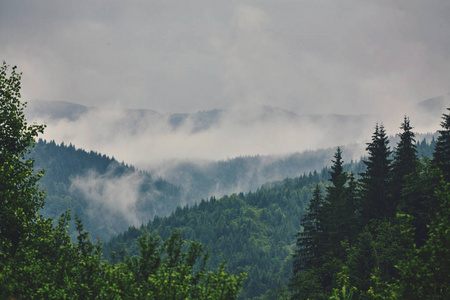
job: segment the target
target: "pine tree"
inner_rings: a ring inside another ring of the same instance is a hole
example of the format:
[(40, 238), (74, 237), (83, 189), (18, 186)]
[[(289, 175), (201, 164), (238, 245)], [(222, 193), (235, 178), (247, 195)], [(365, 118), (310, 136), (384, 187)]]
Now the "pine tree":
[(375, 131), (372, 137), (372, 142), (368, 144), (366, 149), (368, 152), (368, 159), (363, 161), (366, 166), (366, 171), (361, 174), (361, 195), (362, 217), (365, 223), (372, 219), (381, 219), (395, 217), (395, 211), (392, 207), (391, 198), (389, 194), (389, 179), (391, 166), (389, 142), (384, 129), (383, 125), (376, 124)]
[[(435, 151), (433, 155), (433, 161), (434, 165), (438, 167), (443, 173), (445, 181), (450, 182), (450, 113), (448, 114), (443, 114), (441, 125), (442, 129), (438, 131), (439, 135), (436, 142)], [(450, 107), (446, 109), (450, 111)]]

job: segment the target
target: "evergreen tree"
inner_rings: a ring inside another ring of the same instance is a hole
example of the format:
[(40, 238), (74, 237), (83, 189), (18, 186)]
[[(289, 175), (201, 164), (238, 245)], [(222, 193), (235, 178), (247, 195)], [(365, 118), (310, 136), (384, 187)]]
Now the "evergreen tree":
[[(400, 288), (400, 293), (403, 299), (448, 299), (450, 292), (450, 253), (450, 184), (442, 180), (434, 191), (439, 203), (439, 208), (434, 219), (428, 227), (429, 232), (429, 236), (424, 245), (418, 248), (412, 240), (405, 259), (399, 262), (397, 267), (400, 273), (400, 278), (397, 282)], [(410, 228), (408, 236), (414, 231)], [(408, 229), (402, 231), (408, 233)]]
[(404, 121), (400, 127), (403, 131), (400, 135), (400, 140), (394, 152), (394, 158), (392, 164), (392, 193), (393, 205), (403, 202), (402, 195), (402, 190), (405, 185), (406, 176), (416, 170), (418, 162), (417, 155), (417, 149), (414, 137), (410, 123), (409, 118), (405, 116)]
[(395, 216), (395, 210), (394, 206), (391, 202), (391, 198), (389, 194), (389, 179), (391, 166), (390, 165), (391, 160), (390, 159), (391, 152), (389, 146), (388, 147), (389, 142), (383, 126), (377, 124), (372, 138), (372, 142), (368, 144), (366, 149), (368, 152), (368, 159), (363, 161), (366, 166), (366, 171), (361, 174), (361, 195), (362, 217), (365, 223), (372, 219), (378, 219), (391, 218)]
[(347, 206), (347, 189), (346, 185), (348, 178), (347, 174), (343, 170), (342, 150), (338, 147), (333, 160), (330, 173), (330, 179), (331, 185), (327, 187), (327, 193), (324, 205), (323, 214), (320, 216), (322, 219), (326, 241), (325, 241), (327, 250), (332, 252), (332, 256), (340, 258), (345, 254), (340, 244), (343, 239), (349, 234), (348, 226), (349, 218), (351, 215)]
[(317, 184), (314, 190), (312, 199), (309, 205), (308, 212), (302, 219), (300, 224), (304, 229), (296, 235), (298, 237), (297, 242), (297, 248), (294, 255), (293, 266), (294, 274), (317, 265), (318, 260), (320, 256), (320, 247), (319, 243), (321, 238), (322, 230), (320, 219), (319, 219), (323, 203), (323, 199), (321, 193), (319, 185)]
[[(438, 167), (442, 172), (446, 181), (450, 181), (450, 113), (448, 114), (443, 114), (441, 125), (442, 129), (438, 131), (439, 135), (436, 142), (435, 151), (433, 155), (433, 161), (434, 165)], [(450, 107), (446, 109), (450, 111)]]
[(345, 210), (342, 213), (346, 214), (344, 217), (346, 221), (346, 226), (345, 231), (348, 238), (349, 242), (351, 242), (356, 234), (356, 233), (360, 231), (360, 209), (359, 200), (357, 194), (357, 187), (358, 183), (355, 178), (353, 173), (348, 174), (348, 180), (346, 192)]

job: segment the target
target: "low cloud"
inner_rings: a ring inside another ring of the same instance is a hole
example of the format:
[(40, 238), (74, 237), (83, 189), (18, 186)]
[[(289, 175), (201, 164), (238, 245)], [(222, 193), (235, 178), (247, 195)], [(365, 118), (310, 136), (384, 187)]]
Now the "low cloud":
[[(65, 118), (45, 120), (48, 125), (42, 138), (69, 143), (88, 150), (92, 150), (114, 157), (118, 160), (135, 165), (141, 168), (147, 168), (176, 160), (221, 160), (241, 156), (290, 154), (291, 153), (362, 142), (370, 137), (377, 117), (369, 115), (303, 115), (273, 107), (256, 107), (247, 110), (207, 111), (177, 116), (160, 114), (154, 111), (127, 110), (104, 108), (89, 109), (75, 120)], [(34, 115), (31, 120), (45, 121)], [(49, 111), (52, 103), (47, 101)]]
[(86, 175), (77, 177), (72, 179), (70, 188), (72, 195), (79, 195), (86, 200), (88, 214), (91, 214), (91, 220), (96, 220), (111, 231), (119, 232), (132, 225), (139, 225), (150, 220), (150, 215), (147, 220), (142, 220), (137, 212), (136, 205), (139, 198), (139, 188), (143, 181), (142, 173), (134, 172), (120, 176), (114, 175), (114, 170), (110, 169), (106, 174), (100, 174), (90, 170)]

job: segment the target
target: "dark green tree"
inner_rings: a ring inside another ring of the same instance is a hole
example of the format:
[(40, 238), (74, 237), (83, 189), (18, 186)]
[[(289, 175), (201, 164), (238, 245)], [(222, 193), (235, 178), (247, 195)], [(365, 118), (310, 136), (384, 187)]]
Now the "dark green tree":
[[(310, 203), (309, 212), (302, 220), (303, 231), (298, 234), (297, 249), (294, 258), (294, 276), (291, 281), (291, 290), (293, 294), (293, 299), (306, 299), (310, 298), (319, 299), (326, 298), (325, 294), (331, 291), (334, 274), (340, 270), (346, 252), (342, 244), (348, 241), (352, 232), (356, 213), (355, 196), (356, 186), (353, 176), (346, 173), (343, 168), (342, 151), (338, 146), (330, 172), (330, 184), (326, 189), (326, 198), (322, 201), (318, 185), (314, 192), (314, 196)], [(320, 206), (316, 204), (323, 202)]]
[[(433, 161), (434, 165), (440, 169), (444, 175), (444, 179), (448, 182), (450, 181), (450, 113), (448, 114), (443, 114), (441, 125), (442, 129), (438, 131), (439, 135), (436, 142), (435, 151), (433, 155)], [(450, 107), (446, 109), (450, 111)]]
[(344, 218), (346, 222), (345, 225), (345, 236), (348, 237), (348, 241), (351, 243), (358, 232), (360, 232), (361, 228), (360, 204), (359, 203), (360, 199), (358, 197), (358, 183), (354, 176), (354, 175), (351, 171), (348, 176), (348, 180), (347, 185), (345, 199), (345, 209), (342, 213), (345, 215)]
[[(436, 190), (436, 197), (439, 201), (440, 206), (436, 213), (436, 216), (429, 226), (429, 237), (423, 246), (417, 247), (413, 242), (405, 258), (398, 265), (400, 276), (398, 281), (403, 299), (446, 299), (450, 293), (450, 287), (448, 283), (450, 280), (450, 184), (442, 180)], [(412, 233), (413, 229), (409, 232)]]
[(323, 211), (323, 198), (321, 194), (320, 186), (317, 184), (314, 190), (313, 195), (308, 208), (308, 213), (302, 218), (301, 222), (302, 230), (296, 235), (297, 239), (296, 247), (293, 260), (293, 268), (294, 274), (290, 282), (291, 299), (325, 299), (326, 295), (323, 289), (323, 282), (324, 268), (322, 268), (324, 256), (326, 250), (324, 246), (324, 234), (321, 222), (321, 215)]
[(349, 233), (349, 224), (352, 214), (351, 209), (348, 205), (348, 186), (347, 188), (348, 175), (343, 170), (342, 150), (338, 147), (333, 159), (330, 174), (330, 186), (327, 187), (327, 192), (324, 204), (323, 212), (321, 216), (323, 224), (325, 238), (325, 242), (327, 250), (332, 252), (332, 256), (340, 258), (344, 255), (343, 250), (340, 244)]
[(368, 144), (366, 149), (368, 152), (368, 158), (363, 162), (366, 166), (366, 171), (360, 174), (361, 191), (360, 195), (361, 199), (361, 210), (363, 222), (367, 223), (371, 219), (380, 219), (391, 218), (395, 216), (395, 210), (389, 188), (391, 165), (389, 142), (383, 126), (377, 124), (372, 138), (372, 142)]
[(392, 166), (392, 180), (391, 184), (392, 192), (392, 202), (394, 207), (397, 204), (404, 203), (404, 199), (402, 196), (402, 191), (405, 185), (406, 176), (416, 170), (418, 162), (416, 142), (414, 138), (414, 134), (411, 127), (409, 118), (405, 116), (400, 128), (404, 131), (400, 135), (400, 139), (394, 151)]
[(320, 243), (323, 232), (320, 217), (323, 204), (323, 197), (322, 197), (319, 185), (317, 184), (314, 190), (313, 195), (308, 208), (308, 212), (302, 219), (300, 224), (303, 229), (296, 235), (297, 239), (297, 248), (294, 254), (293, 267), (294, 275), (301, 271), (312, 267), (317, 266), (321, 253)]

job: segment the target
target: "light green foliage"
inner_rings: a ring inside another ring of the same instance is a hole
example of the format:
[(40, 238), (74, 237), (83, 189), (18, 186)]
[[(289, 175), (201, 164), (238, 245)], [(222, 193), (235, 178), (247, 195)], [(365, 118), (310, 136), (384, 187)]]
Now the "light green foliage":
[(42, 207), (44, 202), (42, 193), (37, 192), (36, 182), (43, 174), (33, 175), (33, 159), (25, 159), (28, 148), (34, 144), (34, 137), (43, 132), (44, 126), (27, 124), (23, 112), (24, 105), (20, 101), (20, 87), (21, 74), (16, 72), (16, 68), (12, 67), (11, 75), (7, 75), (8, 67), (4, 62), (0, 69), (0, 194), (0, 232), (2, 239), (0, 246), (0, 255), (4, 253), (14, 253), (21, 244), (26, 242), (28, 233), (36, 218), (36, 210)]
[[(138, 299), (236, 299), (242, 282), (243, 277), (229, 275), (224, 271), (225, 265), (221, 264), (216, 272), (207, 271), (205, 267), (209, 254), (201, 244), (191, 242), (188, 246), (187, 252), (183, 251), (184, 242), (179, 233), (175, 231), (167, 241), (161, 245), (159, 240), (149, 235), (139, 238), (141, 249), (140, 257), (125, 258), (124, 263), (120, 264), (121, 274), (133, 274), (134, 278), (132, 285), (127, 287), (134, 292)], [(121, 284), (121, 279), (116, 282), (112, 284)]]

